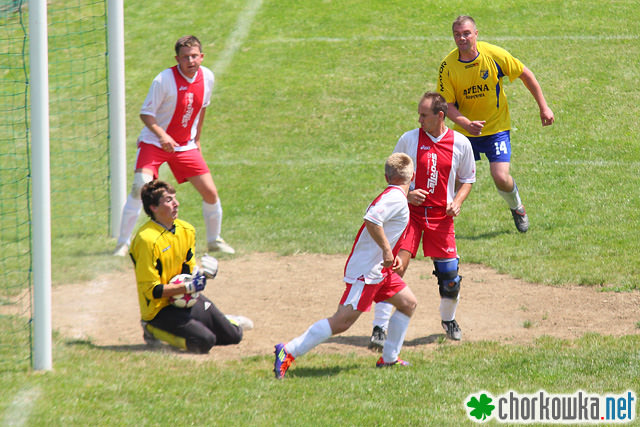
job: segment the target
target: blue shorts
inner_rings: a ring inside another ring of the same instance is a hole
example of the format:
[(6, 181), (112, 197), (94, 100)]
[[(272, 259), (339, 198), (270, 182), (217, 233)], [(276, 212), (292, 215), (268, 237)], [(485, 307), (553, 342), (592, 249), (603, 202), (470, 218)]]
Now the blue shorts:
[(510, 162), (511, 152), (510, 135), (510, 131), (506, 130), (492, 135), (473, 137), (468, 137), (473, 149), (475, 161), (481, 160), (480, 154), (484, 153), (489, 161), (490, 162)]

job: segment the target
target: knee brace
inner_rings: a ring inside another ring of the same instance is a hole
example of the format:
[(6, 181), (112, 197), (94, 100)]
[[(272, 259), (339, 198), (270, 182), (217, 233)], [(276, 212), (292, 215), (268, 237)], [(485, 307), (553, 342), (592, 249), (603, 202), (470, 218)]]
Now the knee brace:
[(137, 199), (141, 199), (141, 190), (144, 185), (149, 182), (153, 181), (153, 176), (139, 172), (134, 173), (134, 178), (131, 190), (131, 194), (132, 198)]
[(441, 298), (457, 299), (460, 289), (460, 285), (462, 277), (458, 275), (459, 268), (458, 267), (458, 258), (442, 261), (434, 261), (434, 265), (435, 269), (433, 273), (438, 279), (439, 291)]

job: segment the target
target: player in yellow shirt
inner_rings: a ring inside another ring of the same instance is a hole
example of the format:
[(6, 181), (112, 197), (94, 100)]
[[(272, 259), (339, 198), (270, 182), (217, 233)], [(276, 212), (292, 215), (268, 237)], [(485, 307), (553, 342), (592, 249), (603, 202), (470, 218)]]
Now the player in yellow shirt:
[(474, 150), (475, 159), (480, 161), (480, 154), (484, 152), (490, 163), (490, 172), (499, 193), (508, 204), (518, 231), (525, 232), (529, 229), (529, 220), (519, 194), (517, 185), (510, 173), (511, 146), (510, 137), (511, 124), (507, 100), (503, 87), (503, 78), (508, 77), (510, 81), (520, 78), (538, 104), (542, 126), (554, 124), (554, 114), (547, 104), (541, 88), (534, 74), (517, 59), (504, 49), (484, 42), (477, 42), (478, 33), (474, 19), (469, 16), (460, 16), (453, 22), (452, 29), (457, 48), (450, 52), (441, 63), (439, 70), (438, 89), (449, 105), (447, 116), (455, 124), (454, 129), (468, 137)]
[[(144, 339), (150, 346), (164, 341), (176, 347), (195, 353), (206, 353), (215, 345), (239, 344), (243, 335), (243, 329), (249, 329), (254, 326), (250, 320), (242, 316), (226, 316), (206, 297), (201, 292), (197, 297), (195, 305), (188, 308), (180, 308), (170, 304), (170, 296), (203, 291), (207, 278), (213, 278), (217, 272), (217, 261), (212, 257), (204, 256), (201, 261), (202, 265), (200, 272), (196, 273), (195, 246), (195, 228), (188, 223), (178, 219), (178, 203), (175, 189), (168, 183), (159, 180), (155, 180), (144, 185), (140, 193), (144, 209), (150, 218), (137, 232), (130, 249), (130, 256), (133, 261), (136, 277), (140, 310)], [(192, 274), (192, 280), (179, 283), (170, 283), (171, 279), (178, 274)]]

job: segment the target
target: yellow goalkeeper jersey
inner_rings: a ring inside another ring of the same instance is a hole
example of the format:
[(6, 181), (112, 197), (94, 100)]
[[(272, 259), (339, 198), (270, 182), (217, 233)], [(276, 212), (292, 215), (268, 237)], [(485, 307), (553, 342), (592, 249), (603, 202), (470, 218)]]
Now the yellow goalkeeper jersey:
[(133, 240), (130, 250), (130, 254), (134, 263), (141, 316), (142, 320), (148, 321), (154, 318), (158, 312), (169, 304), (169, 298), (154, 298), (153, 293), (154, 287), (160, 284), (167, 284), (174, 276), (184, 273), (191, 273), (195, 265), (195, 230), (193, 226), (182, 220), (176, 219), (172, 231), (151, 220), (144, 224), (137, 233)]
[[(522, 74), (524, 65), (507, 51), (497, 46), (484, 42), (477, 42), (478, 55), (473, 61), (463, 62), (458, 59), (458, 48), (450, 52), (441, 63), (439, 70), (438, 89), (447, 102), (455, 104), (459, 111), (471, 121), (482, 120), (486, 121), (482, 132), (482, 136), (490, 135), (510, 129), (511, 125), (506, 95), (503, 88), (502, 78), (506, 76), (512, 81)], [(454, 129), (467, 136), (472, 136), (458, 125), (454, 125)]]

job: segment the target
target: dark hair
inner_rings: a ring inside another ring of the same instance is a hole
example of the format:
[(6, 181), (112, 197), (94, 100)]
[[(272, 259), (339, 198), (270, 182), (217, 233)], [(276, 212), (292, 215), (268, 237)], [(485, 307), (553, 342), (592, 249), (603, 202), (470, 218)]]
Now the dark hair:
[(177, 40), (175, 45), (175, 49), (176, 55), (179, 55), (180, 49), (183, 47), (197, 47), (201, 52), (202, 50), (201, 44), (198, 38), (192, 35), (184, 36)]
[(446, 116), (448, 108), (448, 105), (446, 101), (440, 93), (436, 92), (425, 92), (420, 101), (421, 104), (425, 99), (432, 99), (431, 107), (433, 114), (438, 114), (441, 110)]
[(160, 200), (165, 192), (171, 194), (176, 194), (176, 191), (172, 185), (166, 182), (159, 180), (154, 180), (144, 185), (141, 190), (141, 197), (145, 213), (153, 219), (155, 219), (152, 211), (149, 206), (157, 206), (160, 204)]
[(460, 25), (468, 21), (470, 21), (473, 25), (475, 29), (476, 25), (475, 21), (471, 16), (465, 15), (460, 15), (453, 21), (452, 28), (452, 32), (454, 28), (454, 27), (458, 25)]

